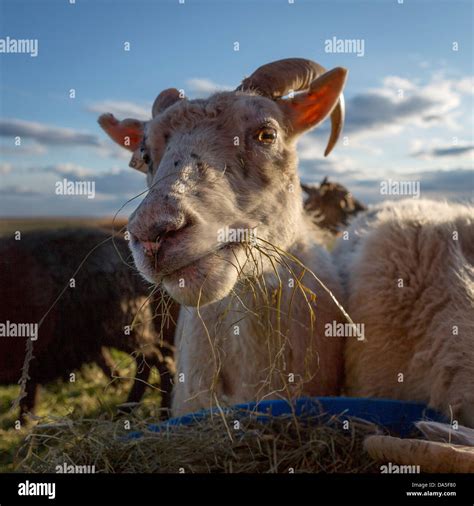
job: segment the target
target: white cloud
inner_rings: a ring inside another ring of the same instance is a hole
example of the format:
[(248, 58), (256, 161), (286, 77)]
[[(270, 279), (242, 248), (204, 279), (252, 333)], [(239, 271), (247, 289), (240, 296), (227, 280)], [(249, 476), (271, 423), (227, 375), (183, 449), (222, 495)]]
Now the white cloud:
[[(298, 141), (297, 147), (298, 155), (299, 159), (303, 161), (308, 160), (312, 160), (319, 159), (324, 160), (324, 151), (325, 147), (324, 143), (325, 141), (321, 135), (316, 135), (305, 135), (301, 137)], [(331, 159), (327, 159), (328, 163), (332, 163), (332, 156)]]
[(223, 91), (228, 91), (234, 89), (233, 87), (225, 85), (218, 84), (211, 80), (206, 78), (192, 78), (188, 79), (186, 83), (191, 95), (199, 94), (200, 95), (210, 95), (216, 92)]
[(45, 154), (47, 151), (46, 147), (39, 143), (31, 141), (27, 143), (23, 143), (19, 146), (11, 145), (9, 146), (2, 144), (1, 151), (3, 155), (26, 156), (36, 156)]
[(42, 123), (27, 121), (13, 118), (9, 119), (0, 120), (0, 136), (5, 137), (14, 137), (18, 136), (22, 138), (32, 139), (42, 144), (51, 145), (76, 145), (97, 146), (101, 143), (96, 135), (85, 132), (81, 132), (70, 128), (58, 127)]
[(98, 172), (77, 164), (71, 163), (62, 163), (47, 168), (45, 169), (51, 172), (54, 172), (59, 175), (76, 177), (81, 178), (94, 175)]
[(129, 118), (133, 118), (141, 120), (149, 120), (151, 116), (151, 104), (140, 104), (128, 101), (124, 101), (104, 100), (105, 101), (96, 102), (86, 105), (87, 110), (98, 114), (111, 113), (120, 119)]
[[(97, 135), (68, 128), (54, 126), (43, 123), (26, 121), (18, 119), (6, 119), (0, 121), (0, 137), (6, 137), (5, 141), (1, 145), (2, 154), (7, 155), (21, 156), (26, 155), (43, 155), (48, 152), (48, 147), (84, 147), (92, 149), (94, 154), (96, 154), (102, 158), (108, 158), (126, 160), (130, 160), (131, 155), (129, 151), (115, 144), (104, 135), (103, 140)], [(12, 139), (17, 136), (21, 137), (21, 144), (17, 146), (13, 145)], [(10, 138), (10, 145), (6, 145), (8, 138)]]
[(408, 79), (397, 76), (388, 76), (383, 79), (383, 86), (387, 89), (398, 90), (400, 89), (404, 91), (412, 90), (416, 89), (416, 84)]
[(470, 76), (469, 77), (465, 77), (458, 80), (455, 84), (455, 88), (461, 93), (466, 94), (471, 94), (471, 96), (474, 92), (474, 77)]
[(399, 133), (409, 127), (428, 128), (435, 126), (441, 126), (452, 129), (459, 128), (457, 120), (462, 111), (461, 104), (463, 94), (472, 92), (472, 78), (448, 79), (436, 74), (426, 85), (419, 84), (417, 80), (411, 80), (397, 76), (387, 76), (383, 81), (383, 86), (356, 95), (347, 101), (347, 112), (345, 132), (352, 136), (367, 136)]
[(35, 196), (41, 193), (36, 190), (34, 190), (29, 187), (22, 185), (11, 185), (0, 188), (0, 195), (5, 197), (20, 196), (28, 197)]
[(414, 141), (412, 150), (410, 154), (415, 157), (427, 160), (429, 159), (453, 157), (460, 158), (472, 158), (474, 150), (474, 145), (471, 143), (463, 141), (458, 142), (455, 144), (448, 144), (444, 143), (438, 139), (433, 139), (428, 142), (423, 142), (419, 140)]

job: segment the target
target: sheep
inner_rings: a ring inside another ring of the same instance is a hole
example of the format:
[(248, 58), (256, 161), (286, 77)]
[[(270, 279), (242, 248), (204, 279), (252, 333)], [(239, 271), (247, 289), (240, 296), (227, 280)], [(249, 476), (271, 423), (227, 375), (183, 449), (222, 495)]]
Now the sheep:
[[(95, 362), (110, 376), (113, 368), (104, 347), (113, 347), (136, 356), (137, 370), (133, 386), (129, 394), (128, 402), (138, 402), (143, 394), (153, 364), (160, 372), (163, 395), (162, 407), (169, 407), (171, 380), (167, 364), (172, 356), (174, 325), (177, 314), (176, 305), (171, 304), (169, 320), (162, 319), (161, 314), (154, 314), (153, 303), (147, 301), (150, 290), (133, 268), (125, 262), (130, 256), (127, 241), (119, 237), (110, 240), (112, 234), (93, 228), (34, 231), (22, 233), (17, 239), (3, 236), (0, 240), (0, 256), (2, 263), (0, 274), (0, 333), (0, 384), (16, 383), (20, 378), (25, 357), (25, 344), (28, 337), (33, 340), (33, 358), (29, 365), (29, 380), (26, 385), (26, 395), (20, 402), (21, 419), (25, 420), (26, 412), (33, 412), (39, 385), (61, 378), (68, 379), (71, 372), (87, 362)], [(37, 324), (44, 315), (47, 315), (36, 333), (14, 337), (8, 329), (12, 325)], [(66, 285), (67, 288), (54, 305), (55, 300)], [(90, 254), (76, 274), (76, 270), (89, 253)], [(159, 293), (152, 301), (158, 301)]]
[(323, 229), (328, 230), (332, 236), (338, 235), (342, 227), (347, 225), (350, 218), (352, 218), (360, 212), (366, 210), (365, 206), (352, 196), (352, 194), (342, 185), (338, 183), (329, 182), (326, 176), (319, 186), (306, 184), (301, 183), (301, 187), (308, 196), (304, 202), (304, 208), (306, 212), (311, 214), (316, 224)]
[(395, 202), (383, 202), (355, 218), (343, 237), (339, 238), (333, 253), (341, 274), (345, 293), (343, 302), (354, 322), (364, 324), (365, 340), (346, 339), (345, 356), (346, 388), (351, 395), (392, 398), (424, 402), (466, 426), (474, 426), (474, 209), (471, 205), (409, 199)]
[(326, 155), (333, 149), (343, 126), (344, 112), (342, 93), (347, 73), (346, 69), (335, 68), (328, 72), (314, 61), (292, 58), (261, 66), (234, 91), (217, 93), (206, 99), (189, 100), (172, 87), (160, 93), (153, 104), (151, 120), (143, 122), (135, 119), (118, 120), (111, 114), (102, 115), (98, 122), (112, 140), (133, 153), (130, 166), (146, 173), (149, 191), (129, 220), (130, 244), (136, 265), (146, 279), (163, 287), (172, 298), (182, 305), (176, 330), (177, 366), (173, 391), (172, 414), (177, 415), (203, 408), (283, 396), (290, 399), (300, 395), (330, 395), (339, 393), (342, 376), (342, 339), (325, 334), (325, 323), (341, 322), (345, 316), (336, 301), (340, 294), (338, 275), (329, 253), (322, 245), (318, 231), (304, 211), (297, 169), (296, 139), (330, 115), (332, 124)]

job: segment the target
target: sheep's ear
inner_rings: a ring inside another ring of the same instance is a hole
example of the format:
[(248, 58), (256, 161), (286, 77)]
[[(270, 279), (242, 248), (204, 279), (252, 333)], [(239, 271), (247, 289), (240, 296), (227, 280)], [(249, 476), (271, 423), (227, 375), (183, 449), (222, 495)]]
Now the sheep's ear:
[(152, 116), (153, 118), (178, 101), (182, 98), (181, 93), (177, 89), (173, 88), (169, 88), (161, 92), (157, 97), (152, 107)]
[(127, 119), (120, 121), (115, 118), (112, 114), (108, 113), (100, 116), (98, 122), (105, 132), (118, 144), (130, 151), (135, 152), (138, 148), (142, 139), (145, 123), (135, 119)]
[(296, 95), (292, 98), (279, 100), (278, 102), (289, 121), (291, 132), (294, 135), (298, 135), (310, 129), (315, 127), (327, 118), (331, 113), (337, 104), (343, 90), (348, 70), (338, 67), (327, 72), (312, 82), (310, 88), (306, 91)]

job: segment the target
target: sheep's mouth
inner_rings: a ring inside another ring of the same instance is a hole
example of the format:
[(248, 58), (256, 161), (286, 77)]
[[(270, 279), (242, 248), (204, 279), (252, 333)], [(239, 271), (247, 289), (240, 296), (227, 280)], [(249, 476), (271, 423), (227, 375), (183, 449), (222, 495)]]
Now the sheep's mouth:
[(171, 297), (184, 306), (203, 306), (222, 299), (229, 294), (243, 272), (247, 257), (241, 243), (221, 245), (212, 252), (183, 266), (169, 274), (162, 277), (161, 284), (164, 289)]
[(161, 274), (163, 278), (170, 276), (174, 276), (182, 274), (191, 270), (199, 265), (202, 261), (210, 259), (214, 257), (217, 259), (224, 253), (230, 252), (236, 248), (242, 247), (242, 243), (234, 242), (236, 243), (227, 243), (219, 246), (213, 250), (190, 261), (172, 270), (162, 271)]
[(193, 275), (193, 270), (197, 272), (200, 271), (205, 274), (204, 269), (200, 269), (201, 264), (212, 261), (213, 257), (216, 261), (225, 259), (230, 265), (236, 250), (245, 246), (240, 242), (229, 242), (218, 246), (196, 257), (190, 257), (187, 255), (183, 258), (175, 258), (170, 260), (171, 255), (158, 255), (153, 258), (148, 258), (141, 254), (136, 258), (138, 267), (146, 277), (156, 283), (162, 282), (172, 278), (177, 279), (181, 278), (185, 279)]

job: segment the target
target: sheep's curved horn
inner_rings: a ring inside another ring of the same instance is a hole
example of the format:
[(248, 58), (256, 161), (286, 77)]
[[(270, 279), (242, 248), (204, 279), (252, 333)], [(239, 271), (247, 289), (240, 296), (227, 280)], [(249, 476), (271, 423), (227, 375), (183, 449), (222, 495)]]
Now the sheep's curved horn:
[[(325, 73), (326, 69), (317, 63), (310, 60), (299, 58), (289, 58), (280, 60), (261, 66), (250, 76), (243, 80), (237, 91), (254, 91), (269, 98), (276, 99), (280, 98), (292, 91), (299, 91), (308, 89), (314, 80)], [(331, 134), (325, 152), (326, 157), (336, 144), (344, 124), (344, 101), (342, 93), (338, 102), (331, 114)]]

